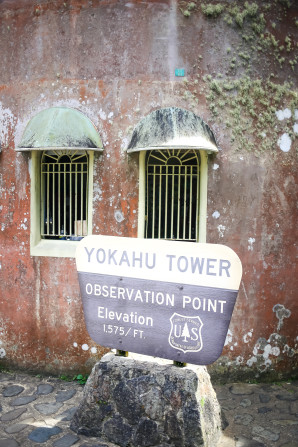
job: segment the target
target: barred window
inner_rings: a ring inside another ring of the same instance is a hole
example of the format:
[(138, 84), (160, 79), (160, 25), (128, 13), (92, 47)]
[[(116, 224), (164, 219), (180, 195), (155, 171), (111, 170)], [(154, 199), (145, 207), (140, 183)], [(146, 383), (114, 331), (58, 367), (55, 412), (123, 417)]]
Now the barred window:
[(173, 240), (198, 241), (199, 205), (199, 190), (200, 156), (199, 152), (192, 149), (186, 150), (169, 149), (165, 150), (152, 150), (147, 154), (146, 165), (146, 197), (145, 238), (156, 238)]
[(88, 153), (84, 150), (66, 150), (49, 150), (43, 152), (41, 160), (41, 237), (44, 239), (60, 239), (75, 240), (87, 235), (88, 197)]

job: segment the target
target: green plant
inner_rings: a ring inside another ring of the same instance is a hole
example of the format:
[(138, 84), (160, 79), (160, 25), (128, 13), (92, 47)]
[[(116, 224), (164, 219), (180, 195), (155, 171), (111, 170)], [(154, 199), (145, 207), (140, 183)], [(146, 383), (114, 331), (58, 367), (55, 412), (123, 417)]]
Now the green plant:
[(8, 368), (3, 365), (0, 365), (0, 374), (1, 372), (10, 374), (11, 372)]
[(224, 10), (224, 6), (218, 3), (219, 4), (212, 5), (214, 4), (202, 4), (201, 7), (203, 13), (207, 16), (212, 17), (216, 17), (220, 15), (223, 11)]
[(60, 374), (59, 379), (65, 381), (69, 381), (67, 382), (71, 381), (71, 377), (66, 375), (61, 375)]
[(98, 400), (97, 403), (100, 407), (102, 405), (106, 405), (109, 403), (103, 400)]
[(191, 2), (187, 5), (187, 9), (189, 10), (193, 10), (196, 6), (197, 5), (193, 2)]
[(77, 374), (79, 375), (75, 375), (72, 380), (75, 381), (77, 381), (79, 384), (84, 385), (86, 382), (88, 378), (88, 375), (87, 374), (83, 375), (81, 374)]

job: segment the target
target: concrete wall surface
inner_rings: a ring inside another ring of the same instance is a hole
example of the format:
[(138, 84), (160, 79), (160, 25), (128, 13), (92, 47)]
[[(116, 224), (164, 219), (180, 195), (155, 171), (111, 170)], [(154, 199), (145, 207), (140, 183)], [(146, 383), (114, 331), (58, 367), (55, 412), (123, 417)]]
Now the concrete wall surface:
[[(3, 365), (55, 373), (88, 371), (106, 350), (90, 340), (85, 327), (74, 258), (30, 256), (30, 197), (31, 153), (15, 151), (29, 120), (39, 112), (50, 107), (63, 106), (78, 109), (93, 121), (103, 142), (104, 152), (94, 155), (93, 200), (93, 234), (136, 237), (138, 221), (138, 154), (127, 154), (126, 149), (134, 127), (144, 117), (157, 108), (175, 106), (190, 110), (205, 120), (214, 132), (220, 152), (209, 158), (208, 183), (207, 242), (224, 244), (234, 249), (243, 263), (243, 278), (222, 356), (209, 369), (214, 377), (240, 379), (281, 378), (297, 375), (297, 301), (298, 279), (295, 257), (297, 234), (297, 143), (298, 121), (297, 82), (297, 3), (291, 0), (233, 2), (227, 1), (205, 3), (169, 0), (53, 0), (1, 0), (0, 5), (0, 142), (0, 355)], [(175, 76), (175, 68), (184, 68), (185, 76)]]

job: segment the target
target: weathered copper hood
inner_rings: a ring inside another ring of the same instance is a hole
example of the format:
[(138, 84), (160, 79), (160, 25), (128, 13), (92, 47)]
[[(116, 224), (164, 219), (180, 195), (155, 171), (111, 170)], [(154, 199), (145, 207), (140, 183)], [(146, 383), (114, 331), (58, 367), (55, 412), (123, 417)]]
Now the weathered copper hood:
[(204, 150), (212, 152), (218, 152), (218, 150), (213, 133), (209, 127), (200, 117), (189, 111), (175, 107), (169, 107), (156, 110), (141, 120), (135, 128), (130, 142), (127, 149), (127, 153), (156, 149), (187, 149)]
[(58, 149), (88, 150), (103, 151), (103, 146), (99, 135), (93, 123), (84, 114), (77, 110), (65, 107), (54, 107), (42, 111), (33, 117), (27, 125), (23, 134), (22, 139), (16, 150), (21, 151), (37, 150)]

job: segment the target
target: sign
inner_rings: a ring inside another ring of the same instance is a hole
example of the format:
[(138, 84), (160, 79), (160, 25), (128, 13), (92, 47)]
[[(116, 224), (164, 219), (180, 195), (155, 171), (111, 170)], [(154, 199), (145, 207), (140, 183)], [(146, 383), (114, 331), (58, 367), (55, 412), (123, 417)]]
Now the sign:
[(204, 365), (214, 362), (221, 354), (238, 292), (242, 271), (241, 263), (237, 255), (228, 246), (153, 239), (125, 238), (106, 236), (88, 236), (80, 241), (76, 254), (76, 260), (87, 330), (94, 341), (102, 346), (189, 363)]

